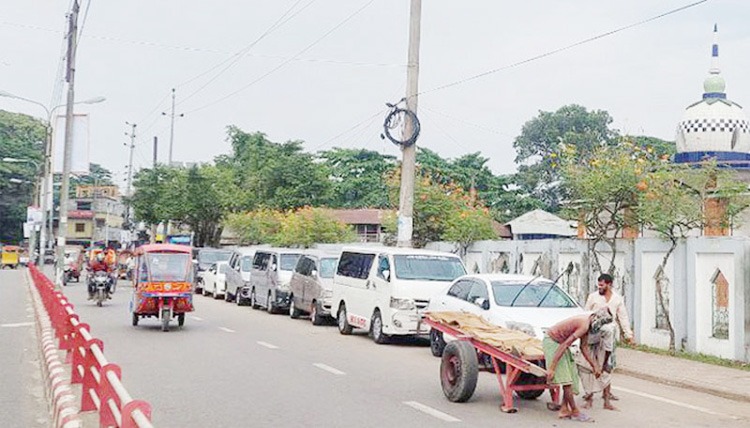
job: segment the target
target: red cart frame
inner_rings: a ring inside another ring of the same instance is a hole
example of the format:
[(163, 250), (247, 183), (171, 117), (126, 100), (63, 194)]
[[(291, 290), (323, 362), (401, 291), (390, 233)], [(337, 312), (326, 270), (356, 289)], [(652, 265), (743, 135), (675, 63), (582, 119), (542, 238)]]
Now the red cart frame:
[[(544, 383), (534, 384), (518, 384), (519, 379), (522, 373), (528, 373), (534, 375), (546, 375), (546, 371), (534, 362), (544, 363), (544, 355), (518, 357), (474, 338), (455, 328), (435, 321), (426, 316), (423, 321), (432, 328), (436, 330), (472, 345), (480, 356), (484, 354), (490, 357), (499, 386), (502, 398), (501, 411), (508, 413), (515, 413), (519, 410), (514, 406), (513, 397), (514, 391), (528, 391), (549, 390), (553, 403), (559, 403), (560, 393), (560, 386), (547, 384), (545, 379)], [(501, 371), (501, 362), (505, 364), (505, 375)]]

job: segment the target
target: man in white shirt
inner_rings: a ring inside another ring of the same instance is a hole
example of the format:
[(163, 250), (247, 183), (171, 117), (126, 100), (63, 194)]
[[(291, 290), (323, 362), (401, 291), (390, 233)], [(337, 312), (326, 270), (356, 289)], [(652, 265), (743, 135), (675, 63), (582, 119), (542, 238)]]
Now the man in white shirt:
[(633, 335), (627, 310), (622, 296), (613, 290), (612, 286), (613, 278), (608, 274), (601, 274), (598, 278), (598, 290), (589, 295), (584, 308), (588, 311), (596, 311), (604, 307), (608, 307), (613, 315), (615, 322), (611, 324), (596, 337), (590, 338), (589, 343), (591, 353), (598, 364), (604, 368), (602, 376), (597, 379), (593, 374), (587, 372), (587, 366), (579, 364), (579, 371), (585, 393), (583, 407), (588, 409), (593, 403), (593, 394), (601, 390), (605, 409), (616, 410), (610, 401), (618, 399), (611, 394), (611, 373), (614, 368), (614, 349), (616, 340), (622, 335), (627, 343), (634, 344)]

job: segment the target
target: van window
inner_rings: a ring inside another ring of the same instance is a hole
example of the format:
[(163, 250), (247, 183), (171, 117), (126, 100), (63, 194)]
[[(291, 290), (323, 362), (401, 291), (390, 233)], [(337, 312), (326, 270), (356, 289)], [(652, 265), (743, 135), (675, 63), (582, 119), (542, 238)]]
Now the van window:
[(348, 277), (362, 279), (368, 278), (375, 256), (376, 255), (348, 252), (343, 252), (339, 261), (337, 271), (337, 275)]
[(472, 282), (468, 280), (461, 280), (454, 284), (448, 291), (448, 295), (462, 300), (467, 300), (468, 294), (471, 288)]
[(283, 271), (292, 271), (296, 265), (298, 260), (302, 256), (299, 254), (283, 254), (280, 256), (281, 262), (279, 268)]
[(270, 256), (270, 254), (266, 253), (257, 253), (254, 258), (253, 263), (253, 268), (259, 270), (266, 270), (268, 267)]
[(338, 259), (336, 258), (324, 258), (320, 260), (320, 265), (319, 276), (322, 278), (333, 278), (335, 272), (336, 266)]
[(395, 277), (404, 280), (451, 281), (458, 277), (466, 274), (464, 267), (460, 260), (455, 257), (431, 255), (394, 255)]

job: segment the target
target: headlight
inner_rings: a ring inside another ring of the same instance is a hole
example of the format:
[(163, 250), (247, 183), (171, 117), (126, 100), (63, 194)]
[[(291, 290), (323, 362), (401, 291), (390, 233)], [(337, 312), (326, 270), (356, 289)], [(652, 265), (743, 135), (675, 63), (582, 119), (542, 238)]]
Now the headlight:
[(390, 300), (390, 307), (395, 309), (402, 310), (412, 310), (416, 309), (414, 300), (406, 298), (408, 299), (393, 298), (393, 296)]
[(520, 331), (529, 335), (529, 336), (536, 337), (535, 330), (533, 326), (527, 323), (510, 321), (505, 323), (508, 329)]

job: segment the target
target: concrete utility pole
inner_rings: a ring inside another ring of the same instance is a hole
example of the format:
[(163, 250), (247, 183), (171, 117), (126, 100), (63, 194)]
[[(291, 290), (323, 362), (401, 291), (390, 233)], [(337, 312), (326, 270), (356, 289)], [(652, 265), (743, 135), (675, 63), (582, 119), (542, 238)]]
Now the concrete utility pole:
[[(172, 90), (172, 101), (170, 117), (171, 122), (170, 133), (169, 152), (168, 157), (168, 161), (167, 165), (171, 166), (173, 159), (173, 153), (174, 131), (175, 117), (176, 93), (174, 87)], [(185, 114), (180, 114), (176, 117), (183, 117)], [(162, 115), (167, 115), (167, 112), (162, 112)]]
[(157, 164), (158, 152), (158, 137), (154, 135), (153, 142), (153, 168), (156, 168)]
[[(416, 143), (402, 147), (401, 185), (400, 190), (397, 243), (399, 247), (412, 247), (415, 171)], [(407, 69), (406, 108), (416, 115), (418, 104), (418, 95), (419, 55), (421, 16), (421, 0), (411, 0), (410, 9), (409, 40)], [(407, 114), (404, 126), (403, 134), (406, 139), (414, 134), (415, 124)]]
[(72, 158), (72, 151), (74, 102), (75, 60), (77, 45), (77, 26), (78, 14), (80, 6), (78, 0), (74, 0), (69, 17), (68, 45), (66, 67), (66, 80), (68, 84), (66, 112), (64, 151), (62, 178), (60, 197), (58, 236), (57, 244), (56, 283), (58, 287), (62, 285), (62, 280), (64, 268), (64, 254), (66, 242), (68, 215), (68, 199)]
[[(132, 193), (132, 179), (133, 157), (135, 145), (136, 132), (135, 131), (138, 124), (126, 122), (131, 128), (130, 134), (126, 133), (124, 134), (130, 136), (129, 155), (128, 173), (127, 180), (127, 189), (126, 193), (128, 198), (132, 196), (131, 191)], [(126, 221), (129, 226), (130, 224), (131, 216), (130, 203), (129, 201), (126, 208)]]

